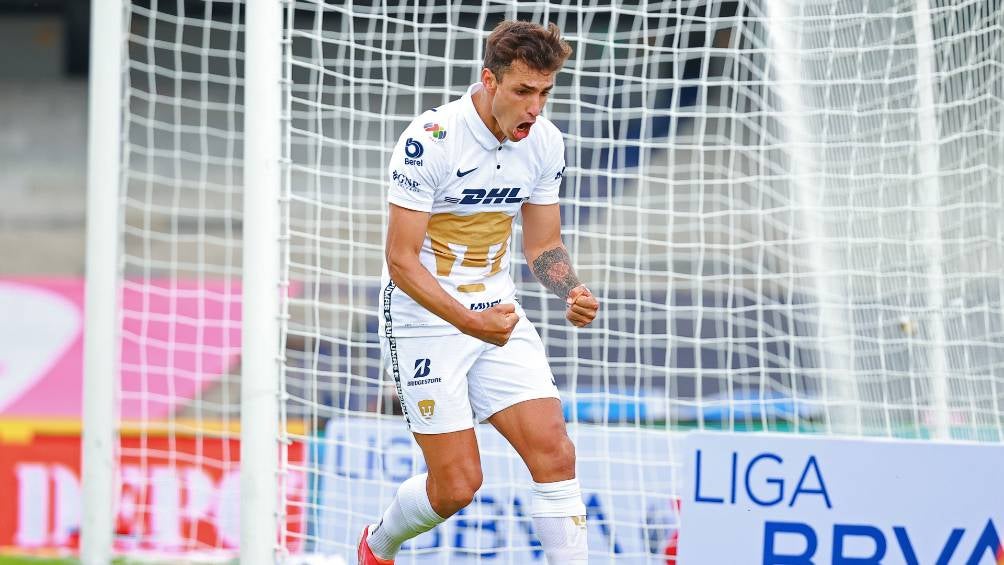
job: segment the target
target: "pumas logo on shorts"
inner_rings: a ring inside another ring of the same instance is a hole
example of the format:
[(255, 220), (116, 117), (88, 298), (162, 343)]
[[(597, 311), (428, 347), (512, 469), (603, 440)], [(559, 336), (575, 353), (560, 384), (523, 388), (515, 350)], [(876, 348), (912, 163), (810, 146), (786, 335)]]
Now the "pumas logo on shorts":
[(419, 411), (423, 417), (430, 418), (434, 415), (435, 405), (435, 401), (430, 399), (426, 399), (418, 402)]

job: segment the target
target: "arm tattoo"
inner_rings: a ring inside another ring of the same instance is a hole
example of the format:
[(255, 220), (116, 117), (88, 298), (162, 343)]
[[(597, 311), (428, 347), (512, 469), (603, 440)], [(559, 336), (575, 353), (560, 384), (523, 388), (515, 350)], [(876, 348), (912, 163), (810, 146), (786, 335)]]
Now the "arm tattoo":
[(581, 284), (572, 266), (568, 251), (562, 246), (542, 252), (533, 262), (532, 269), (535, 275), (542, 285), (553, 292), (559, 297), (563, 299), (567, 297), (570, 290)]

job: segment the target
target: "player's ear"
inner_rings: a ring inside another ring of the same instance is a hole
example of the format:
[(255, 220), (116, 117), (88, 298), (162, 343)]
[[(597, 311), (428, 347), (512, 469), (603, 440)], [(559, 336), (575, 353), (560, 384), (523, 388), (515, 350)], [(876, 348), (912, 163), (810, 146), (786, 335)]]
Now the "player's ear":
[(497, 87), (497, 80), (494, 74), (491, 70), (487, 68), (482, 68), (481, 79), (483, 86), (490, 94), (494, 94)]

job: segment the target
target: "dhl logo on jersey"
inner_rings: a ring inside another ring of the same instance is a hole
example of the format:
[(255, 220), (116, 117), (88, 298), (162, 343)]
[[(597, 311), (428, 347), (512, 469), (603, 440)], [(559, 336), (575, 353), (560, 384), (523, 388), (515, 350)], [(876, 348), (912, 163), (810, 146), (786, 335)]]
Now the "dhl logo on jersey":
[(511, 204), (520, 203), (528, 199), (528, 197), (519, 197), (521, 187), (501, 187), (489, 189), (463, 189), (463, 198), (449, 197), (444, 198), (447, 202), (456, 204), (469, 205)]

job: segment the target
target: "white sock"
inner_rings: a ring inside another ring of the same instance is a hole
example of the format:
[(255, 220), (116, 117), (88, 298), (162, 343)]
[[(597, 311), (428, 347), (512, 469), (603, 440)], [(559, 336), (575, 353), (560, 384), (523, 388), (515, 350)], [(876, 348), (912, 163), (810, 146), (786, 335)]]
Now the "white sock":
[(395, 498), (384, 513), (381, 521), (370, 528), (367, 542), (374, 555), (382, 559), (393, 559), (404, 542), (430, 530), (445, 520), (433, 510), (427, 491), (427, 474), (421, 474), (410, 478), (401, 484)]
[(549, 565), (585, 565), (588, 561), (588, 550), (586, 532), (586, 510), (582, 498), (578, 479), (571, 479), (552, 483), (531, 483), (532, 501), (531, 514), (534, 527)]

